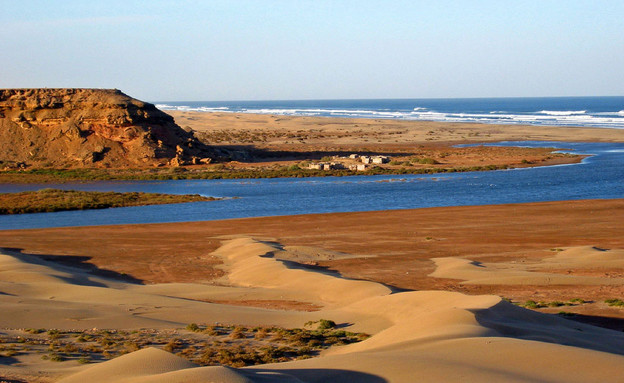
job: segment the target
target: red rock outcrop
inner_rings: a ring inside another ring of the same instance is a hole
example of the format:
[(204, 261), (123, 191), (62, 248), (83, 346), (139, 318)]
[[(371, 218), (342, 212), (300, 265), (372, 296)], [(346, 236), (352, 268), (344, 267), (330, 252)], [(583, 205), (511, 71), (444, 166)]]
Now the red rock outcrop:
[(157, 109), (154, 105), (131, 98), (118, 90), (96, 89), (0, 89), (0, 167), (137, 167), (167, 165), (175, 166), (194, 163), (209, 162), (213, 155), (211, 149), (196, 139), (193, 135), (179, 127), (171, 116)]

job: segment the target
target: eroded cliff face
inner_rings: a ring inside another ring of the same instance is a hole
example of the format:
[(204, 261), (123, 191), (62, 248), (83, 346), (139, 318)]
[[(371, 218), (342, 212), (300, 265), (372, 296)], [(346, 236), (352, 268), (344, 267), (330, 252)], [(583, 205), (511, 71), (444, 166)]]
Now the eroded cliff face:
[(176, 166), (186, 164), (209, 162), (213, 155), (210, 148), (174, 123), (174, 119), (151, 104), (134, 99), (117, 90), (93, 89), (0, 89), (0, 168), (11, 167), (138, 167), (166, 165)]

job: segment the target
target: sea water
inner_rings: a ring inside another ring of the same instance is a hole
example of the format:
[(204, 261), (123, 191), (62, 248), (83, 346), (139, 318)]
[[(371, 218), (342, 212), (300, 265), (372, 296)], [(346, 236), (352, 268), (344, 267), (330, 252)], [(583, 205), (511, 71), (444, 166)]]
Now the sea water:
[(361, 118), (387, 118), (409, 120), (424, 120), (444, 122), (456, 122), (539, 125), (544, 126), (572, 126), (614, 128), (624, 129), (624, 97), (548, 97), (544, 98), (478, 98), (444, 99), (392, 99), (370, 100), (316, 100), (286, 101), (255, 101), (155, 102), (158, 108), (165, 110), (216, 112), (256, 113), (280, 115)]

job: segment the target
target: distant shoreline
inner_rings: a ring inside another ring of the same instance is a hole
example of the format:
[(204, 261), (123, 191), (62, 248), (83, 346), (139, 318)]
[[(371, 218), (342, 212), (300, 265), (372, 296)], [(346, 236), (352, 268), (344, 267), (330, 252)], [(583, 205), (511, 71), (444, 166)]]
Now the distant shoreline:
[(618, 96), (594, 97), (521, 97), (491, 98), (373, 99), (298, 100), (215, 101), (163, 101), (155, 102), (156, 106), (166, 112), (173, 111), (217, 112), (278, 115), (284, 116), (383, 119), (393, 119), (405, 121), (428, 121), (448, 123), (478, 123), (512, 125), (586, 127), (613, 128), (624, 129), (624, 97)]
[[(263, 113), (249, 113), (214, 111), (213, 112), (166, 110), (167, 114), (173, 116), (177, 124), (184, 128), (191, 129), (197, 132), (212, 130), (228, 129), (234, 131), (247, 130), (251, 132), (257, 132), (269, 129), (278, 132), (285, 132), (316, 129), (322, 132), (341, 129), (346, 134), (356, 132), (371, 133), (367, 130), (391, 129), (408, 131), (391, 140), (382, 140), (383, 143), (394, 143), (398, 139), (404, 139), (402, 143), (417, 144), (444, 143), (451, 144), (509, 141), (559, 141), (582, 142), (624, 142), (624, 129), (596, 127), (550, 125), (511, 124), (468, 122), (445, 122), (426, 120), (408, 120), (396, 118), (372, 118), (313, 116), (297, 116)], [(354, 139), (349, 140), (343, 137), (338, 141), (329, 142), (328, 144), (337, 144), (345, 142), (353, 143)], [(434, 134), (426, 134), (432, 130)]]

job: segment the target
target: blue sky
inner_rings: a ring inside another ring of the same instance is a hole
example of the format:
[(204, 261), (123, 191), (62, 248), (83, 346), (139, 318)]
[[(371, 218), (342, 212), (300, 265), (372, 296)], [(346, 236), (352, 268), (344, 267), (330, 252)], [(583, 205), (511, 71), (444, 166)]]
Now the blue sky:
[(0, 88), (19, 87), (83, 87), (118, 88), (135, 97), (151, 101), (378, 98), (576, 96), (624, 95), (624, 1), (560, 1), (556, 0), (526, 1), (451, 0), (427, 1), (285, 1), (150, 1), (0, 0), (0, 50), (3, 59), (0, 68)]

